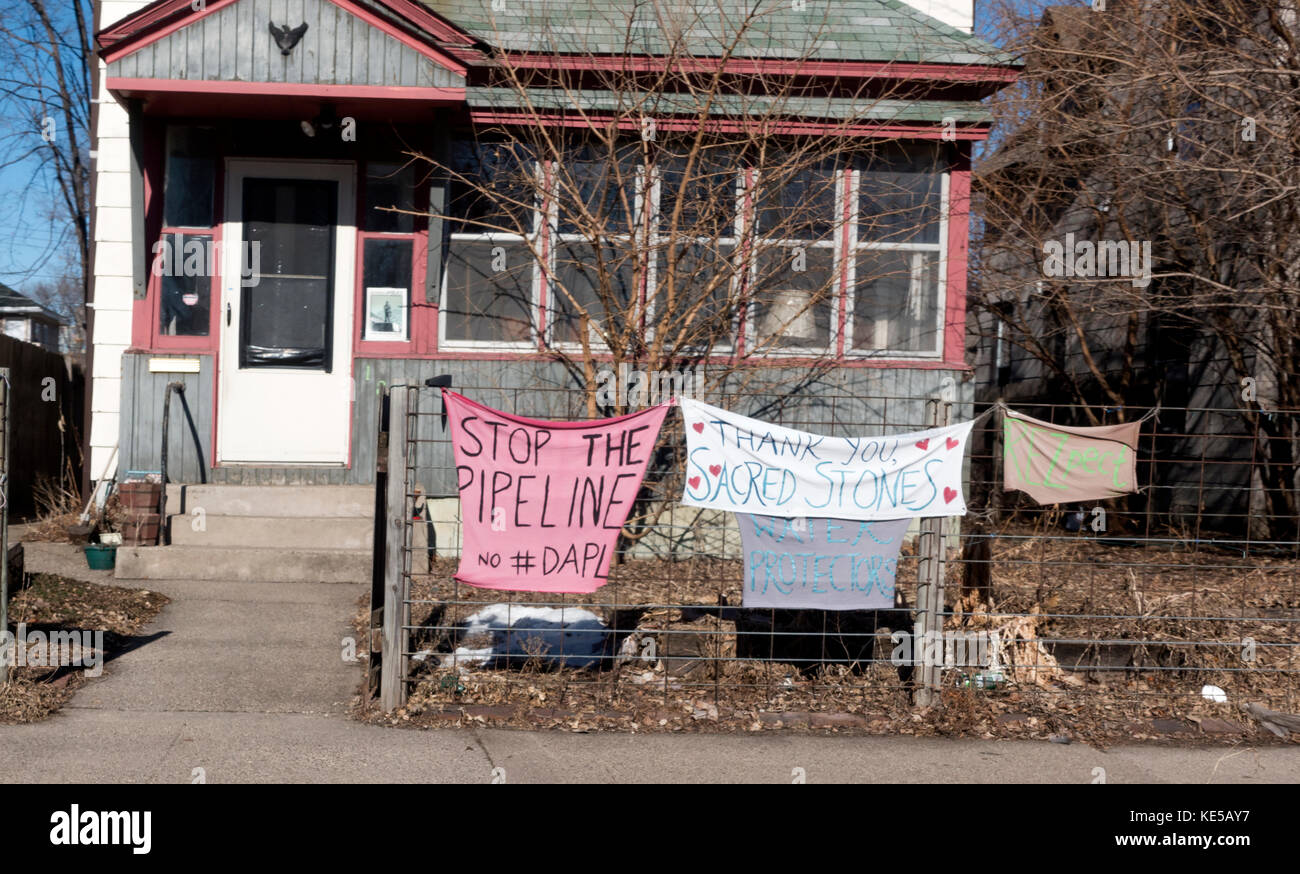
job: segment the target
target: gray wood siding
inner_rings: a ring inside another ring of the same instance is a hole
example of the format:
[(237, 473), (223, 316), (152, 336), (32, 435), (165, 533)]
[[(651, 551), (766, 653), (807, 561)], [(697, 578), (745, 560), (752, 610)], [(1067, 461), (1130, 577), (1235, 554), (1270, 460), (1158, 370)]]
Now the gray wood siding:
[[(465, 80), (411, 48), (326, 0), (241, 0), (172, 33), (109, 65), (110, 77), (314, 84), (422, 87), (462, 87)], [(306, 22), (309, 28), (289, 56), (282, 55), (268, 29), (271, 23), (292, 28)]]
[[(383, 390), (399, 385), (421, 385), (432, 375), (451, 374), (453, 389), (491, 407), (535, 418), (580, 419), (586, 416), (584, 395), (559, 363), (533, 360), (499, 361), (358, 358), (353, 363), (352, 464), (347, 468), (211, 466), (214, 381), (212, 356), (124, 354), (120, 445), (122, 470), (158, 470), (163, 393), (168, 382), (178, 380), (186, 384), (186, 398), (198, 432), (209, 482), (263, 484), (371, 484), (374, 476), (378, 415)], [(745, 414), (832, 436), (850, 436), (865, 432), (899, 433), (926, 427), (925, 400), (937, 391), (944, 377), (956, 378), (961, 403), (953, 411), (954, 421), (971, 417), (969, 383), (961, 383), (961, 371), (942, 370), (841, 368), (803, 386), (797, 395), (780, 398), (780, 410), (769, 407), (775, 395), (741, 387), (739, 375), (730, 379), (721, 396), (711, 392), (701, 399)], [(441, 402), (435, 390), (420, 391), (415, 461), (418, 483), (431, 497), (456, 495), (454, 463), (440, 418)], [(169, 480), (190, 483), (202, 481), (194, 445), (180, 402), (174, 398), (169, 437)], [(201, 358), (199, 374), (149, 373), (149, 358)], [(763, 367), (761, 381), (767, 387), (808, 379), (806, 369)]]
[[(198, 433), (205, 468), (211, 465), (211, 436), (214, 382), (212, 356), (150, 354), (124, 354), (122, 360), (123, 373), (119, 445), (119, 470), (123, 476), (127, 471), (155, 471), (159, 469), (161, 458), (161, 426), (165, 388), (171, 381), (185, 384), (184, 399)], [(169, 481), (200, 482), (200, 464), (181, 400), (173, 395), (168, 438)], [(190, 359), (200, 357), (200, 373), (151, 373), (148, 366), (151, 358)]]

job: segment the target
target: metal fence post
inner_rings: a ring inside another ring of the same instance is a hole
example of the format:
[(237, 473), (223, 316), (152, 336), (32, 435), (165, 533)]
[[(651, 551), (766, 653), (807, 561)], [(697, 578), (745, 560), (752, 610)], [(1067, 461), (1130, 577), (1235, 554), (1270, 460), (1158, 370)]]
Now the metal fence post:
[(404, 705), (406, 698), (404, 676), (406, 641), (406, 616), (405, 532), (408, 514), (406, 506), (409, 489), (406, 460), (408, 451), (409, 429), (408, 415), (411, 387), (397, 386), (389, 392), (388, 488), (384, 522), (386, 530), (384, 565), (383, 652), (381, 671), (381, 706), (387, 712)]

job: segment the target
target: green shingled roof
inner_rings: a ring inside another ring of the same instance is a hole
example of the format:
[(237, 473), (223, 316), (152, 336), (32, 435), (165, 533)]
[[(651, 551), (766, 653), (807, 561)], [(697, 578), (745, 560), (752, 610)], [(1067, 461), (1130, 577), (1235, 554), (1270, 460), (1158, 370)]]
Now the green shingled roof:
[(957, 64), (1013, 64), (1015, 59), (985, 41), (943, 23), (897, 0), (772, 0), (502, 0), (421, 0), (425, 5), (491, 46), (510, 51), (572, 54), (716, 57), (734, 43), (734, 57)]
[[(941, 122), (946, 118), (968, 124), (989, 123), (992, 115), (982, 104), (971, 102), (912, 100), (858, 100), (841, 98), (785, 96), (772, 98), (758, 96), (712, 95), (711, 114), (724, 116), (753, 115), (870, 122)], [(529, 89), (524, 96), (512, 89), (479, 87), (466, 88), (466, 100), (471, 107), (501, 110), (527, 108), (534, 111), (571, 110), (606, 112), (631, 109), (637, 96), (596, 90), (563, 90)], [(663, 94), (645, 95), (645, 103), (637, 106), (638, 111), (655, 115), (695, 115), (700, 109), (699, 98), (688, 94)]]

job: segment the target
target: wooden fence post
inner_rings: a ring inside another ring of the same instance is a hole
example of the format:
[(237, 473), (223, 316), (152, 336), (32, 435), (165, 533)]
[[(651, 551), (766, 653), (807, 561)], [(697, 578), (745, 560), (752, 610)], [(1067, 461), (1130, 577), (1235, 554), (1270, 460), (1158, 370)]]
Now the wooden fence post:
[[(923, 707), (928, 706), (937, 700), (941, 682), (943, 657), (946, 648), (943, 639), (943, 615), (945, 600), (946, 516), (923, 518), (918, 551), (917, 631), (919, 640), (914, 641), (913, 657), (920, 660), (920, 667), (916, 703)], [(950, 404), (936, 397), (927, 402), (930, 427), (941, 427), (949, 424)]]
[(405, 549), (408, 508), (407, 456), (409, 435), (408, 413), (411, 388), (402, 385), (390, 388), (387, 469), (387, 500), (384, 523), (386, 534), (384, 565), (383, 654), (381, 670), (381, 706), (387, 712), (405, 704), (406, 692), (404, 679), (407, 643)]

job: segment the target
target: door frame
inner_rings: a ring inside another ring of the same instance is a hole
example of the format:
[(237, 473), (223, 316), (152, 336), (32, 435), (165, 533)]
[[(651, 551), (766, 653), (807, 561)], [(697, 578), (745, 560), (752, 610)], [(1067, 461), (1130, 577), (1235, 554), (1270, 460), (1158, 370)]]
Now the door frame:
[[(350, 467), (352, 400), (351, 393), (355, 309), (357, 165), (355, 161), (310, 159), (226, 157), (224, 164), (224, 209), (220, 229), (223, 245), (220, 254), (221, 273), (220, 294), (217, 310), (218, 338), (215, 373), (216, 401), (214, 413), (215, 455), (217, 465)], [(243, 183), (246, 178), (274, 178), (337, 182), (337, 190), (334, 242), (333, 316), (330, 372), (289, 368), (258, 367), (239, 371), (239, 351), (242, 295), (243, 205)], [(229, 397), (235, 372), (250, 374), (317, 374), (325, 392), (347, 384), (347, 391), (337, 394), (344, 426), (335, 439), (330, 440), (329, 458), (302, 459), (268, 458), (262, 461), (228, 457), (233, 429), (240, 425), (230, 415), (234, 407)], [(232, 313), (227, 325), (227, 305)]]

